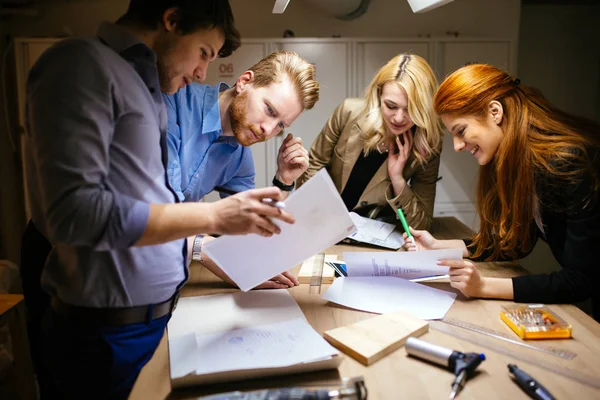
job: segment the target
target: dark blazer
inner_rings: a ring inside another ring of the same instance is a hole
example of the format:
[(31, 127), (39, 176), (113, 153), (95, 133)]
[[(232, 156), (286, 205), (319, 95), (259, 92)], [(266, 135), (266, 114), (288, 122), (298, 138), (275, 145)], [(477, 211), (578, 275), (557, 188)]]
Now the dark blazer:
[[(567, 182), (550, 175), (537, 176), (536, 183), (543, 229), (543, 233), (532, 221), (532, 230), (535, 236), (547, 242), (552, 251), (554, 257), (562, 267), (559, 271), (547, 274), (512, 277), (515, 302), (528, 303), (572, 303), (592, 299), (594, 319), (600, 322), (600, 291), (598, 287), (600, 280), (600, 189), (594, 192), (590, 189), (594, 186), (593, 174), (591, 172)], [(600, 177), (600, 150), (591, 152), (592, 165), (597, 177)], [(485, 259), (485, 254), (479, 259)]]

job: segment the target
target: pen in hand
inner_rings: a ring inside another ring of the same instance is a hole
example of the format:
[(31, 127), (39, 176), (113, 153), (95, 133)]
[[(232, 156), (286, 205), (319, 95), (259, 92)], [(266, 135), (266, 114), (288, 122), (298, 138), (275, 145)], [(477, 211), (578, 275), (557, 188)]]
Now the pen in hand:
[[(285, 203), (280, 201), (275, 201), (269, 198), (265, 198), (261, 201), (265, 204), (273, 205), (273, 206), (278, 208), (281, 209), (285, 209)], [(224, 187), (218, 186), (213, 188), (213, 190), (218, 192), (221, 193), (229, 195), (234, 195), (238, 193), (239, 192)]]
[(407, 240), (412, 240), (414, 244), (414, 238), (410, 231), (410, 229), (407, 222), (403, 212), (401, 208), (398, 208), (397, 211), (398, 216), (407, 235)]
[(513, 374), (515, 382), (532, 398), (538, 400), (555, 400), (555, 399), (550, 392), (532, 377), (519, 368), (513, 364), (508, 364), (509, 373)]

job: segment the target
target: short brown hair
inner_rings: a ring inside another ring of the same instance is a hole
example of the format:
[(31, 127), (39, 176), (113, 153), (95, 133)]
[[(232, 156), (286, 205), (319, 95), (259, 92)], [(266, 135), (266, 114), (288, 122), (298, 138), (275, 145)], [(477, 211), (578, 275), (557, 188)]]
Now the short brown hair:
[(253, 84), (258, 87), (264, 87), (278, 80), (283, 73), (289, 77), (299, 96), (304, 109), (312, 109), (314, 105), (319, 99), (319, 85), (315, 78), (315, 69), (313, 65), (299, 56), (297, 53), (286, 51), (278, 51), (271, 54), (260, 61), (249, 69), (254, 73), (254, 77)]

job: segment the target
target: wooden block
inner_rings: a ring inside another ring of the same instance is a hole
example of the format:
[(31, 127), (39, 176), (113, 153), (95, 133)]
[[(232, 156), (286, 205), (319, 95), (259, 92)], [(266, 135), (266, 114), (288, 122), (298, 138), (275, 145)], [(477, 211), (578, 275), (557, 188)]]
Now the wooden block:
[[(304, 261), (300, 269), (298, 277), (300, 284), (310, 284), (311, 282), (313, 272), (314, 256)], [(330, 266), (325, 264), (323, 267), (322, 278), (321, 284), (330, 284), (334, 282), (335, 276), (335, 271)], [(337, 261), (337, 255), (325, 255), (325, 262), (333, 261)]]
[(411, 336), (419, 337), (428, 331), (429, 323), (404, 312), (395, 312), (364, 320), (344, 327), (337, 328), (324, 332), (324, 338), (341, 351), (347, 354), (363, 364), (368, 366), (403, 346), (407, 338)]

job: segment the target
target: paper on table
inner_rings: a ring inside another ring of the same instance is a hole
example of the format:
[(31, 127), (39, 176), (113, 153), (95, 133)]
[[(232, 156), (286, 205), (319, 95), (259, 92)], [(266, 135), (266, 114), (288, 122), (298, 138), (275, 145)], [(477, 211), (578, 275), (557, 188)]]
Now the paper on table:
[(431, 250), (396, 252), (345, 252), (343, 256), (347, 266), (348, 276), (393, 276), (408, 279), (418, 278), (427, 276), (448, 274), (449, 268), (444, 266), (438, 266), (435, 261), (446, 259), (450, 260), (454, 259), (458, 260), (462, 258), (462, 250), (458, 248), (453, 249)]
[(395, 225), (363, 217), (353, 212), (350, 212), (350, 216), (352, 220), (357, 228), (357, 233), (377, 239), (381, 240), (385, 240), (395, 228)]
[(419, 318), (429, 320), (443, 318), (454, 302), (456, 294), (432, 288), (403, 279), (392, 277), (371, 277), (358, 277), (338, 278), (321, 297), (327, 300), (348, 307), (364, 311), (381, 314), (399, 311), (407, 312)]
[(273, 220), (281, 229), (281, 233), (268, 238), (256, 235), (234, 236), (222, 236), (206, 244), (203, 249), (243, 291), (247, 291), (265, 281), (340, 241), (356, 229), (340, 196), (326, 170), (322, 169), (286, 200), (286, 210), (295, 217), (296, 223), (292, 225)]
[[(181, 298), (168, 325), (169, 353), (172, 379), (177, 386), (201, 382), (208, 383), (206, 376), (214, 376), (223, 371), (242, 370), (243, 376), (262, 376), (255, 374), (257, 370), (301, 363), (304, 369), (309, 364), (323, 359), (330, 359), (339, 353), (311, 328), (299, 307), (288, 291), (281, 290), (242, 292), (218, 295)], [(254, 353), (252, 359), (246, 352), (251, 348)], [(216, 380), (227, 381), (222, 375)], [(231, 355), (237, 350), (241, 354)], [(249, 340), (254, 342), (248, 347)], [(278, 371), (270, 371), (273, 375)], [(287, 343), (290, 339), (294, 343)], [(282, 351), (281, 346), (287, 349)]]
[(216, 333), (194, 335), (195, 343), (187, 336), (170, 341), (171, 351), (178, 355), (184, 355), (172, 370), (172, 377), (176, 378), (189, 374), (191, 368), (198, 375), (227, 371), (247, 369), (282, 367), (325, 358), (337, 354), (337, 350), (324, 340), (308, 323), (302, 316), (291, 320)]

